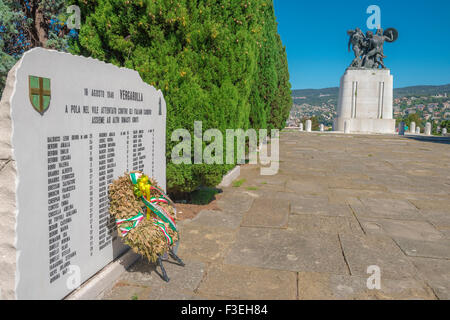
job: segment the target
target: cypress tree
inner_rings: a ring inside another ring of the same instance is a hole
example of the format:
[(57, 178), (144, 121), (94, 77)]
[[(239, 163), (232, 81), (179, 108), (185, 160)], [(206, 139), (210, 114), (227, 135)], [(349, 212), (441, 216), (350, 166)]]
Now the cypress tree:
[(202, 164), (176, 165), (170, 162), (172, 148), (179, 142), (171, 142), (172, 131), (181, 128), (189, 130), (193, 136), (194, 121), (202, 121), (203, 132), (211, 128), (219, 129), (225, 135), (227, 129), (272, 128), (282, 128), (288, 115), (291, 96), (286, 56), (278, 35), (272, 0), (235, 1), (231, 0), (216, 1), (212, 0), (101, 0), (95, 1), (79, 0), (73, 2), (82, 8), (83, 21), (78, 40), (70, 47), (73, 53), (89, 56), (138, 71), (144, 81), (163, 91), (168, 108), (167, 123), (167, 183), (169, 191), (173, 193), (191, 192), (201, 185), (214, 186), (219, 183), (223, 175), (230, 169), (230, 165), (210, 165)]
[(41, 47), (65, 51), (68, 49), (68, 42), (71, 36), (70, 31), (65, 23), (68, 16), (66, 12), (67, 1), (63, 0), (0, 0), (0, 97), (3, 90), (8, 72), (22, 55), (26, 51), (35, 47)]

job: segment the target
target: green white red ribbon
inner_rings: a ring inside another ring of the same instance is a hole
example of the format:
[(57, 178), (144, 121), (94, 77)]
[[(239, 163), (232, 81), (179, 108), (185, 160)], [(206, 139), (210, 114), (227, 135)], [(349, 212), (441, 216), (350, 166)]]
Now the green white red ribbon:
[[(164, 209), (156, 203), (171, 203), (173, 206), (173, 202), (170, 199), (160, 188), (152, 186), (152, 189), (161, 192), (161, 198), (152, 198), (148, 200), (144, 196), (140, 197), (148, 209), (149, 209), (160, 218), (163, 222), (168, 223), (171, 229), (176, 232), (178, 231), (175, 222), (169, 213)], [(137, 184), (139, 179), (143, 174), (140, 173), (131, 173), (130, 178), (134, 186)]]
[[(126, 237), (130, 231), (137, 227), (144, 218), (144, 214), (140, 213), (138, 215), (132, 218), (128, 219), (117, 219), (115, 223), (119, 226), (125, 223), (133, 222), (133, 225), (130, 227), (121, 227), (119, 228), (122, 233), (122, 237)], [(173, 244), (173, 240), (172, 238), (167, 231), (166, 226), (163, 222), (153, 219), (153, 224), (159, 228), (163, 233), (165, 237), (168, 244), (171, 245)]]
[[(133, 229), (137, 227), (142, 220), (144, 219), (144, 215), (141, 213), (139, 213), (139, 214), (132, 218), (126, 219), (117, 219), (116, 222), (117, 226), (119, 226), (120, 228), (118, 229), (122, 232), (122, 236), (125, 237), (126, 237), (129, 232)], [(133, 225), (130, 227), (120, 227), (123, 223), (130, 223), (128, 222), (133, 222)]]
[(176, 224), (175, 223), (171, 216), (162, 208), (156, 204), (150, 202), (145, 199), (145, 197), (142, 197), (142, 200), (149, 210), (150, 210), (160, 218), (163, 222), (168, 223), (172, 230), (176, 232), (177, 232)]
[(169, 245), (169, 246), (173, 244), (173, 240), (172, 238), (167, 231), (166, 226), (164, 223), (155, 219), (154, 218), (153, 224), (161, 229), (161, 230), (166, 238), (167, 242)]

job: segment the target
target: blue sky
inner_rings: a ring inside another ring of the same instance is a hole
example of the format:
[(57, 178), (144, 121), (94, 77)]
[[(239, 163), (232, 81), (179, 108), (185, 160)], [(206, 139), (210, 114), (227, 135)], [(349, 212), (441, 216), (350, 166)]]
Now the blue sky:
[(371, 16), (365, 12), (370, 5), (378, 5), (381, 9), (381, 24), (383, 28), (394, 27), (399, 31), (399, 39), (394, 43), (385, 44), (386, 65), (394, 76), (394, 84), (395, 88), (416, 85), (438, 85), (450, 83), (450, 0), (396, 0), (386, 1), (346, 0), (342, 1), (330, 0), (305, 1), (299, 0), (274, 0), (279, 32), (287, 51), (291, 81), (293, 89), (322, 88), (339, 86), (339, 79), (354, 57), (347, 49), (348, 37), (345, 31), (358, 27), (367, 32), (367, 19)]

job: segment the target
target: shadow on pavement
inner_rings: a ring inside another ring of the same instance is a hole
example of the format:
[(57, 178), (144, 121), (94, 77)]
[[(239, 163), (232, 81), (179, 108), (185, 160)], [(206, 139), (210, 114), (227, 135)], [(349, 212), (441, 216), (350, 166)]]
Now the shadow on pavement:
[(446, 144), (450, 144), (450, 137), (446, 137), (428, 136), (405, 136), (405, 138), (423, 142), (428, 142)]

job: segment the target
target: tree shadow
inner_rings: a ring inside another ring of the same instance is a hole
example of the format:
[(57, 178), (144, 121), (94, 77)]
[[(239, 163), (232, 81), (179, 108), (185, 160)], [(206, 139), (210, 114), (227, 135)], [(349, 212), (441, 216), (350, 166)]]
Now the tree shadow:
[(449, 144), (450, 146), (450, 137), (446, 137), (430, 136), (405, 136), (405, 138), (422, 142), (427, 142), (445, 144)]

